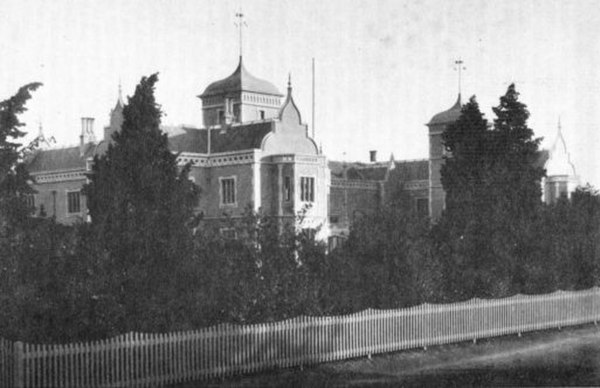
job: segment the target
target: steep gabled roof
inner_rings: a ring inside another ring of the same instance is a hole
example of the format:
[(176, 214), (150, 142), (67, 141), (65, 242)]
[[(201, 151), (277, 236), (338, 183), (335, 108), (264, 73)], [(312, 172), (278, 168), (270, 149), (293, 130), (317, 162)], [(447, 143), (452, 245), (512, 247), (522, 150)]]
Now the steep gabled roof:
[(272, 131), (273, 121), (269, 120), (249, 124), (227, 127), (225, 126), (220, 129), (211, 129), (211, 153), (226, 152), (253, 149), (260, 149), (263, 139), (268, 133)]
[(351, 180), (385, 181), (390, 179), (406, 181), (425, 180), (429, 179), (429, 161), (425, 159), (421, 160), (395, 161), (372, 163), (349, 162), (329, 161), (329, 167), (332, 177), (337, 178), (343, 178)]
[[(47, 172), (61, 170), (86, 169), (86, 159), (105, 153), (108, 147), (108, 142), (102, 141), (97, 144), (91, 143), (86, 144), (83, 155), (81, 155), (79, 146), (45, 150), (39, 150), (32, 156), (27, 164), (29, 172), (34, 173)], [(214, 128), (210, 129), (211, 141), (211, 153), (218, 153), (256, 149), (260, 149), (264, 137), (272, 130), (273, 120), (268, 120), (242, 125), (235, 125), (230, 127)], [(208, 153), (207, 129), (201, 129), (182, 127), (165, 127), (166, 132), (173, 135), (168, 137), (170, 149), (174, 152), (198, 153), (203, 154)]]
[(184, 131), (169, 137), (168, 140), (170, 149), (175, 152), (203, 153), (207, 153), (207, 131), (203, 129), (184, 128)]
[(84, 146), (85, 147), (83, 155), (81, 155), (79, 146), (56, 149), (44, 150), (37, 151), (27, 165), (28, 171), (32, 173), (62, 170), (85, 169), (87, 158), (92, 157), (95, 149), (95, 144), (89, 143)]
[(429, 162), (426, 158), (422, 160), (396, 161), (394, 166), (391, 175), (398, 177), (397, 179), (404, 181), (427, 180), (429, 179)]
[[(210, 153), (216, 153), (255, 149), (260, 149), (263, 138), (272, 130), (272, 121), (262, 121), (243, 125), (226, 126), (211, 128), (210, 133), (211, 138)], [(175, 152), (208, 153), (208, 129), (183, 128), (185, 132), (169, 137), (169, 146)]]

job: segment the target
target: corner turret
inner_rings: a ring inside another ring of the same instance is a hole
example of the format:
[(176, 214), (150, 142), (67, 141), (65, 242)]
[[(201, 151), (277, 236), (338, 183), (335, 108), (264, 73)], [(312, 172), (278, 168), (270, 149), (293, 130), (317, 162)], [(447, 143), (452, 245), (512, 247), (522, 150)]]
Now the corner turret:
[(450, 108), (433, 116), (427, 125), (429, 129), (429, 215), (434, 222), (439, 219), (445, 207), (445, 194), (441, 180), (441, 168), (444, 162), (445, 148), (442, 139), (442, 135), (447, 127), (457, 121), (460, 116), (462, 108), (461, 94), (459, 93), (455, 104)]
[(118, 98), (114, 108), (110, 111), (110, 118), (109, 125), (104, 128), (104, 133), (103, 140), (108, 142), (112, 141), (112, 134), (120, 130), (123, 123), (123, 114), (124, 102), (123, 104), (121, 85), (119, 85)]

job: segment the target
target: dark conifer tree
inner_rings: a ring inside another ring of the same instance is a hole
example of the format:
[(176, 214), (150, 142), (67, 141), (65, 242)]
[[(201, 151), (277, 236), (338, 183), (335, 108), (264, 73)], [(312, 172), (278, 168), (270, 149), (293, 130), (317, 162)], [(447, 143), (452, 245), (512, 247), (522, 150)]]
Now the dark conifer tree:
[(540, 156), (538, 148), (540, 139), (533, 139), (533, 131), (526, 125), (529, 114), (524, 104), (519, 101), (514, 85), (510, 85), (505, 95), (500, 98), (500, 105), (492, 109), (496, 116), (493, 128), (489, 128), (474, 99), (464, 106), (460, 117), (454, 125), (450, 125), (442, 137), (449, 155), (441, 171), (443, 184), (447, 194), (447, 210), (437, 229), (452, 258), (447, 267), (451, 289), (466, 297), (479, 296), (494, 297), (520, 292), (524, 285), (523, 273), (527, 272), (528, 259), (532, 257), (535, 223), (541, 204), (541, 180), (545, 173), (539, 162)]
[(474, 218), (486, 197), (484, 189), (488, 182), (490, 161), (488, 151), (489, 135), (488, 124), (480, 110), (476, 100), (473, 96), (462, 109), (460, 118), (441, 135), (447, 152), (452, 157), (447, 157), (441, 170), (442, 182), (446, 192), (446, 208), (451, 218), (465, 226), (464, 221)]
[(511, 217), (532, 217), (541, 203), (541, 180), (546, 173), (540, 160), (539, 144), (542, 138), (534, 138), (533, 130), (527, 126), (527, 121), (530, 115), (525, 104), (518, 100), (519, 95), (513, 83), (508, 88), (506, 94), (500, 98), (500, 104), (492, 109), (496, 117), (494, 121), (493, 136), (490, 151), (494, 158), (494, 166), (495, 187), (498, 191), (497, 200), (502, 202), (511, 213)]
[(31, 96), (31, 92), (36, 90), (42, 84), (38, 83), (32, 83), (21, 87), (15, 95), (8, 99), (0, 102), (0, 230), (4, 230), (7, 226), (21, 223), (33, 210), (28, 207), (25, 196), (34, 192), (28, 183), (31, 179), (23, 163), (21, 149), (23, 145), (17, 141), (27, 134), (20, 129), (24, 124), (20, 122), (18, 116), (26, 111), (25, 105)]
[(188, 225), (198, 193), (196, 186), (188, 179), (189, 166), (180, 170), (177, 164), (177, 156), (170, 151), (166, 134), (160, 130), (161, 111), (155, 100), (154, 89), (158, 78), (156, 74), (143, 78), (123, 110), (124, 121), (121, 130), (113, 135), (113, 141), (105, 155), (95, 158), (89, 184), (84, 188), (93, 227), (101, 239), (110, 259), (109, 267), (116, 278), (115, 291), (119, 293), (120, 303), (129, 316), (127, 320), (136, 330), (165, 328), (169, 325), (170, 318), (165, 307), (177, 288), (176, 270), (187, 255), (190, 244)]

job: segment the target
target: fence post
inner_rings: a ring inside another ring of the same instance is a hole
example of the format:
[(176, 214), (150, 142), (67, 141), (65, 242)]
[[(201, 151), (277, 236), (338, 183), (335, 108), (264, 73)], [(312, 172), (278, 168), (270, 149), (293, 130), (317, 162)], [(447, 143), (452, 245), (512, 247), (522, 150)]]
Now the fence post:
[(17, 340), (14, 345), (14, 388), (24, 388), (24, 369), (23, 360), (24, 362), (23, 342)]

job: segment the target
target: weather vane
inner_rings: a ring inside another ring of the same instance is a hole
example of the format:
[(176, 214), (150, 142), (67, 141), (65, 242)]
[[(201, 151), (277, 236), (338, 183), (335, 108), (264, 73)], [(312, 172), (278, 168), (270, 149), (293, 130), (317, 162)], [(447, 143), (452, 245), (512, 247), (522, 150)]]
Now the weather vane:
[(243, 33), (242, 31), (244, 26), (248, 27), (247, 26), (246, 22), (243, 20), (244, 16), (240, 6), (240, 11), (235, 14), (235, 17), (238, 18), (238, 22), (235, 23), (239, 30), (239, 43), (240, 57), (242, 56), (243, 50), (242, 51), (243, 45)]
[(462, 59), (459, 58), (459, 59), (455, 61), (455, 66), (456, 64), (455, 71), (458, 71), (458, 91), (460, 95), (461, 93), (461, 84), (462, 70), (466, 70), (466, 67), (462, 65), (464, 63)]

